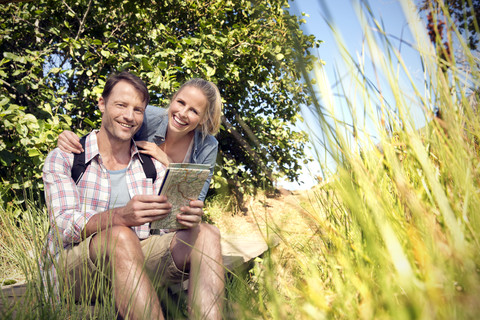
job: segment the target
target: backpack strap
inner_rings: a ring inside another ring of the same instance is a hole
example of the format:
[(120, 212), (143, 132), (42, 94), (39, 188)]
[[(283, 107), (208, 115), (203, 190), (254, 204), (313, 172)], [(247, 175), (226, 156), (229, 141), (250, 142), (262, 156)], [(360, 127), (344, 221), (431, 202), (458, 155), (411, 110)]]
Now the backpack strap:
[[(73, 164), (71, 170), (71, 176), (77, 185), (83, 175), (87, 167), (90, 163), (91, 162), (85, 163), (85, 151), (82, 151), (82, 152), (78, 154), (74, 153), (74, 159)], [(83, 136), (80, 140), (83, 150), (85, 150), (85, 146), (86, 136)]]
[(156, 169), (153, 162), (152, 158), (148, 155), (141, 153), (137, 153), (139, 154), (142, 161), (142, 164), (144, 172), (147, 178), (153, 179), (152, 180), (152, 182), (155, 182), (157, 175)]
[[(71, 176), (77, 185), (91, 161), (85, 162), (85, 151), (78, 154), (74, 153), (74, 159), (71, 171)], [(143, 169), (146, 177), (152, 179), (152, 182), (155, 182), (157, 175), (156, 169), (154, 165), (153, 161), (151, 157), (145, 154), (139, 153), (141, 160)], [(83, 136), (80, 140), (83, 150), (85, 150), (85, 146), (86, 136)]]

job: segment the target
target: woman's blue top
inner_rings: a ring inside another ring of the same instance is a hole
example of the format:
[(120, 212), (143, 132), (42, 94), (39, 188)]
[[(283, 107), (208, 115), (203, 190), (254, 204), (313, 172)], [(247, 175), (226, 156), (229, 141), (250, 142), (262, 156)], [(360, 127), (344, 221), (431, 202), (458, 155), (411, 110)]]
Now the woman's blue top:
[[(165, 140), (168, 124), (168, 113), (167, 109), (148, 105), (145, 112), (143, 124), (139, 131), (135, 134), (134, 139), (139, 141), (143, 140), (155, 143), (159, 145), (163, 144)], [(218, 142), (214, 136), (208, 135), (203, 138), (201, 132), (198, 127), (195, 131), (194, 141), (190, 159), (190, 163), (205, 164), (210, 164), (210, 173), (198, 199), (204, 201), (208, 191), (211, 179), (213, 175), (218, 149)]]

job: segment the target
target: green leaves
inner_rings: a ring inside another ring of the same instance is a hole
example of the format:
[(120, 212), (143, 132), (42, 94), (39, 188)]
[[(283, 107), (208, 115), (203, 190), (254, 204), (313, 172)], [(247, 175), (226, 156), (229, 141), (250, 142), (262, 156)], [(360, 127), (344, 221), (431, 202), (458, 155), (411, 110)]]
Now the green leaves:
[(23, 57), (22, 57), (10, 52), (4, 52), (3, 55), (6, 59), (10, 60), (23, 64), (27, 63), (26, 62), (26, 59)]
[[(9, 170), (1, 171), (2, 176), (13, 181), (20, 181), (21, 173), (27, 169), (39, 174), (43, 158), (55, 145), (56, 136), (63, 128), (83, 133), (99, 126), (100, 118), (96, 104), (107, 76), (113, 71), (126, 70), (134, 72), (146, 82), (151, 94), (151, 104), (167, 108), (169, 99), (182, 83), (193, 77), (202, 77), (217, 83), (225, 104), (223, 128), (217, 137), (223, 157), (219, 157), (219, 169), (236, 189), (242, 184), (255, 187), (271, 185), (271, 180), (282, 174), (294, 180), (297, 175), (298, 162), (303, 160), (305, 134), (294, 132), (292, 124), (296, 121), (300, 105), (308, 101), (306, 88), (300, 81), (300, 74), (296, 71), (295, 56), (297, 50), (306, 56), (307, 66), (311, 61), (308, 50), (317, 44), (313, 37), (304, 35), (299, 26), (301, 22), (283, 9), (289, 4), (286, 0), (268, 0), (255, 3), (243, 0), (212, 0), (208, 4), (192, 1), (161, 1), (156, 3), (126, 0), (110, 2), (92, 1), (90, 6), (84, 1), (67, 1), (65, 7), (46, 0), (26, 3), (14, 3), (0, 8), (0, 52), (4, 52), (0, 63), (0, 112), (9, 116), (2, 117), (0, 125), (6, 132), (4, 143), (15, 156), (18, 174)], [(37, 120), (19, 120), (30, 114)]]

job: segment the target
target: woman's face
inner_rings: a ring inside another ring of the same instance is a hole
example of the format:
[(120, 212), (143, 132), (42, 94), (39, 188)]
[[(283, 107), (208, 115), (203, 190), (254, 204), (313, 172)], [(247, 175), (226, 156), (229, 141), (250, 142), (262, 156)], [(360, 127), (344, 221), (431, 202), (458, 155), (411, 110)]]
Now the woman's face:
[(168, 128), (174, 132), (186, 134), (195, 130), (197, 126), (203, 124), (205, 116), (207, 104), (207, 99), (201, 90), (192, 86), (187, 86), (182, 89), (171, 102), (168, 112), (169, 119), (168, 124)]

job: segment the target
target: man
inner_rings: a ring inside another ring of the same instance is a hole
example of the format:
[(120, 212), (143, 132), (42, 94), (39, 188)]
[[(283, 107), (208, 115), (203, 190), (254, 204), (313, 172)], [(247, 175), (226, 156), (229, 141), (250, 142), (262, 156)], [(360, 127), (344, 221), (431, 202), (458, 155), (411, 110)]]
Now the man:
[(55, 286), (57, 281), (74, 290), (76, 299), (89, 290), (96, 288), (97, 279), (106, 274), (112, 286), (116, 306), (121, 317), (132, 319), (163, 319), (160, 303), (154, 288), (157, 283), (163, 284), (167, 281), (181, 281), (190, 276), (188, 292), (190, 318), (220, 318), (224, 286), (224, 276), (221, 261), (220, 238), (218, 230), (212, 226), (201, 223), (203, 201), (190, 201), (190, 206), (182, 208), (182, 214), (177, 216), (178, 221), (189, 229), (173, 232), (155, 232), (149, 229), (149, 223), (162, 218), (169, 213), (171, 206), (165, 197), (157, 195), (164, 172), (164, 166), (152, 158), (158, 177), (154, 183), (146, 177), (138, 151), (132, 137), (142, 124), (145, 109), (149, 101), (148, 90), (142, 81), (131, 73), (124, 72), (109, 77), (98, 103), (102, 116), (101, 128), (87, 135), (85, 143), (85, 162), (91, 161), (79, 181), (73, 181), (71, 174), (73, 155), (56, 148), (47, 157), (43, 171), (46, 198), (51, 222), (47, 243), (55, 262), (50, 270)]

